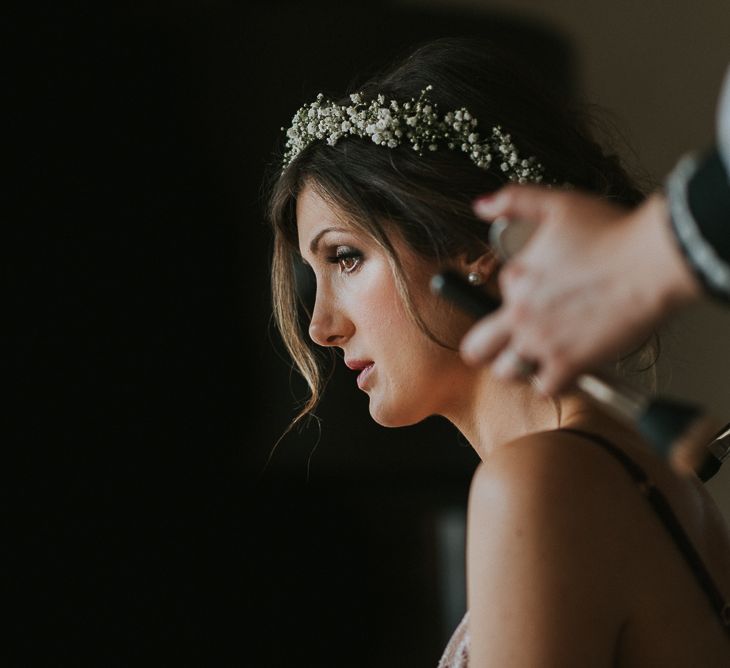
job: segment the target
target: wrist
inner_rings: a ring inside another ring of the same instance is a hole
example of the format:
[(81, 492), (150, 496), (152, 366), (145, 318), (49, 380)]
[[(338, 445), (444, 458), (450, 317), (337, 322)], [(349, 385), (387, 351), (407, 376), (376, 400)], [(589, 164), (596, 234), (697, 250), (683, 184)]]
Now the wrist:
[(703, 293), (702, 286), (683, 255), (671, 226), (667, 201), (662, 194), (654, 193), (634, 212), (635, 222), (644, 236), (641, 245), (648, 257), (647, 271), (652, 275), (648, 285), (653, 294), (657, 311), (663, 316), (676, 309), (700, 298)]

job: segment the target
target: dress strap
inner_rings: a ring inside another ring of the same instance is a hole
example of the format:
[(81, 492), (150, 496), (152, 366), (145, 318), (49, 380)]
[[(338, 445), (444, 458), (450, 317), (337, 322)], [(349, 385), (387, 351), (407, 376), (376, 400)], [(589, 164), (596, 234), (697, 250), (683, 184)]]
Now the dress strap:
[(654, 484), (643, 469), (637, 464), (622, 450), (601, 435), (575, 428), (561, 427), (560, 431), (571, 432), (589, 439), (600, 445), (622, 464), (624, 468), (637, 485), (640, 491), (650, 504), (682, 554), (717, 615), (726, 632), (730, 633), (730, 604), (726, 601), (706, 567), (700, 555), (695, 548), (664, 495)]

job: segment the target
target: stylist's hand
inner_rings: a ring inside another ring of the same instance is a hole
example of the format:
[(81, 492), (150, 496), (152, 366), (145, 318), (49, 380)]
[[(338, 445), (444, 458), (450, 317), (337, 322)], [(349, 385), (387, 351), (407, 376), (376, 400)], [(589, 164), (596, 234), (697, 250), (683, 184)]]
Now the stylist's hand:
[(504, 378), (517, 377), (508, 349), (538, 364), (538, 383), (544, 394), (555, 395), (567, 388), (577, 375), (618, 357), (643, 341), (655, 326), (680, 305), (699, 297), (702, 291), (673, 238), (664, 199), (656, 193), (632, 211), (585, 193), (527, 185), (509, 185), (488, 197), (478, 199), (474, 205), (475, 214), (489, 222), (500, 216), (525, 219), (540, 223), (526, 245), (503, 267), (498, 278), (504, 304), (498, 311), (475, 324), (462, 341), (461, 352), (465, 362), (475, 365), (493, 362), (493, 373)]

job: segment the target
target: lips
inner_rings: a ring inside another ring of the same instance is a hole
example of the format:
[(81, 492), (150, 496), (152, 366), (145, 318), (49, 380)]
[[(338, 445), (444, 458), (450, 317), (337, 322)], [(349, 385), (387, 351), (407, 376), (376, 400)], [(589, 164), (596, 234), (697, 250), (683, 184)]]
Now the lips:
[(370, 360), (350, 359), (352, 360), (344, 360), (347, 367), (353, 370), (361, 370), (374, 363)]
[(366, 380), (374, 367), (374, 362), (370, 360), (346, 360), (345, 365), (351, 369), (359, 372), (357, 376), (357, 384), (360, 389), (364, 389)]

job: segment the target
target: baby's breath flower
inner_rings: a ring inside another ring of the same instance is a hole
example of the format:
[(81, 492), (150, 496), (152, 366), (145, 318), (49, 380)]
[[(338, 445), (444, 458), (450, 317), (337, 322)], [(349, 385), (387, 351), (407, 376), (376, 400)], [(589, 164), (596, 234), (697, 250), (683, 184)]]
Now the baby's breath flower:
[(378, 94), (366, 104), (362, 92), (349, 94), (351, 105), (343, 106), (326, 99), (322, 93), (318, 94), (315, 101), (300, 108), (294, 116), (290, 127), (284, 131), (286, 139), (283, 163), (284, 169), (314, 141), (323, 140), (330, 146), (335, 146), (342, 137), (347, 135), (370, 139), (373, 143), (393, 149), (407, 143), (421, 156), (424, 147), (433, 152), (443, 143), (451, 150), (460, 148), (478, 168), (487, 169), (492, 165), (494, 155), (500, 156), (499, 169), (512, 181), (538, 183), (542, 181), (544, 169), (534, 156), (521, 159), (510, 135), (503, 132), (501, 126), (493, 127), (488, 138), (483, 140), (475, 130), (478, 122), (466, 108), (450, 111), (439, 117), (437, 106), (428, 99), (428, 92), (434, 88), (429, 84), (421, 93), (418, 99), (412, 98), (401, 103), (395, 100), (387, 102), (383, 94)]

